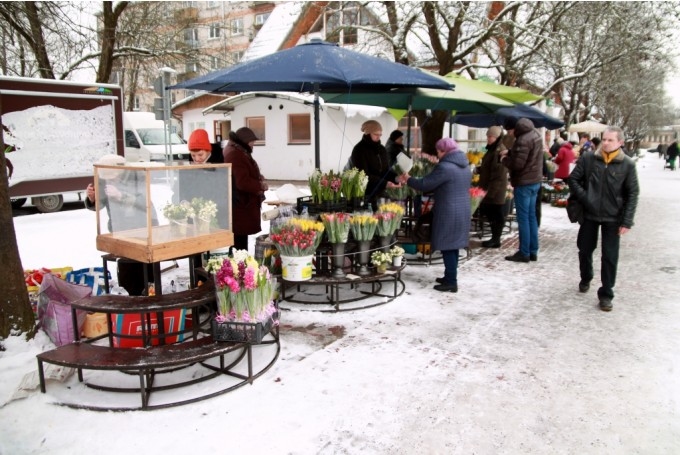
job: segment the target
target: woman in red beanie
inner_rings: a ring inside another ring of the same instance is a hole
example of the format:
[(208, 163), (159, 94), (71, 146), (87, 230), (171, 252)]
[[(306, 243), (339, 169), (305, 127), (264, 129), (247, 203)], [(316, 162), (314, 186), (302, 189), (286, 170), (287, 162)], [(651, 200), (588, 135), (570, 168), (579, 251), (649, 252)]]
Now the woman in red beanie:
[(254, 144), (257, 138), (253, 131), (245, 126), (234, 132), (229, 132), (229, 140), (223, 151), (224, 163), (232, 163), (232, 214), (234, 238), (234, 248), (248, 251), (248, 235), (255, 234), (261, 231), (261, 204), (264, 199), (264, 192), (269, 188), (260, 172), (259, 167), (252, 156)]

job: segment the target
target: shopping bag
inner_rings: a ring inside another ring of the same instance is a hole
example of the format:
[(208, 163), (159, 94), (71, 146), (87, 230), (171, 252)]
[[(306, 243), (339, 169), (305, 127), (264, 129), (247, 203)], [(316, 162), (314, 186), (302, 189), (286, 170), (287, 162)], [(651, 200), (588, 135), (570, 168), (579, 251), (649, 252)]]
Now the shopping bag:
[(584, 213), (583, 205), (574, 197), (570, 195), (568, 199), (566, 208), (569, 219), (572, 223), (577, 223), (582, 224), (584, 217)]
[[(91, 288), (93, 296), (104, 294), (104, 271), (103, 267), (91, 267), (72, 271), (67, 273), (66, 277), (66, 281), (73, 283), (87, 286)], [(111, 274), (107, 271), (109, 281), (111, 278)]]
[[(142, 321), (139, 314), (135, 313), (129, 313), (127, 314), (115, 314), (111, 315), (113, 324), (113, 332), (112, 334), (114, 346), (124, 348), (143, 347), (142, 332)], [(165, 337), (165, 343), (170, 344), (183, 341), (186, 317), (186, 308), (163, 311), (163, 328), (165, 334), (172, 334)], [(150, 330), (150, 335), (159, 335), (159, 327), (156, 313), (149, 314)], [(158, 336), (152, 340), (152, 345), (158, 345), (160, 342)]]
[[(71, 303), (91, 295), (92, 289), (86, 286), (70, 283), (60, 279), (50, 273), (43, 276), (38, 297), (38, 318), (40, 326), (58, 347), (74, 341), (74, 332)], [(81, 331), (87, 312), (83, 310), (77, 310), (78, 334)]]

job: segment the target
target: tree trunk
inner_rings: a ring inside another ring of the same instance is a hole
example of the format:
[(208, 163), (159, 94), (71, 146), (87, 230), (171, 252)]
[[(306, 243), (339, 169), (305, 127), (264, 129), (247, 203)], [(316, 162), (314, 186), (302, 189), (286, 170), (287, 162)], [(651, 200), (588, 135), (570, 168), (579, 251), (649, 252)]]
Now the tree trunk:
[[(26, 334), (27, 338), (32, 338), (36, 331), (35, 318), (29, 300), (23, 275), (23, 269), (20, 258), (16, 238), (9, 195), (9, 185), (5, 153), (4, 130), (0, 119), (0, 232), (4, 233), (0, 237), (0, 270), (3, 276), (0, 280), (0, 339), (4, 339), (12, 335)], [(2, 110), (2, 99), (0, 95), (0, 113)]]
[(443, 127), (447, 117), (447, 112), (438, 110), (439, 111), (432, 111), (431, 116), (427, 117), (425, 111), (414, 111), (419, 122), (422, 139), (421, 151), (432, 155), (436, 157), (436, 150), (435, 145), (437, 141), (443, 137)]

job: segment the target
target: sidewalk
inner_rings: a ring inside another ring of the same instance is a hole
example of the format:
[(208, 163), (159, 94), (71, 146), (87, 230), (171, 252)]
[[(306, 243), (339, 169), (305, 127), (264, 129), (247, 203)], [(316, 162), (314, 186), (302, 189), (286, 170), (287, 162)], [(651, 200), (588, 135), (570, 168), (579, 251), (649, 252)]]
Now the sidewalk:
[[(402, 275), (406, 288), (402, 296), (384, 305), (348, 312), (284, 311), (281, 316), (281, 352), (274, 366), (251, 385), (201, 402), (150, 412), (98, 413), (55, 406), (56, 390), (98, 400), (106, 392), (84, 389), (74, 376), (62, 384), (50, 384), (47, 395), (37, 392), (1, 407), (0, 453), (79, 454), (95, 446), (102, 455), (125, 453), (142, 440), (146, 454), (223, 453), (227, 447), (238, 453), (267, 454), (358, 454), (363, 455), (632, 454), (674, 455), (680, 453), (680, 281), (680, 258), (676, 246), (680, 217), (680, 172), (664, 171), (659, 159), (650, 154), (637, 163), (642, 192), (633, 229), (622, 240), (614, 310), (608, 314), (597, 309), (596, 279), (587, 294), (578, 293), (577, 225), (569, 223), (565, 210), (544, 204), (538, 262), (516, 263), (503, 260), (517, 250), (517, 230), (505, 236), (501, 249), (481, 249), (477, 238), (470, 243), (474, 255), (459, 266), (459, 293), (441, 293), (433, 290), (434, 278), (443, 274), (443, 265), (407, 265)], [(29, 218), (48, 219), (54, 228), (66, 220), (79, 220), (78, 225), (39, 250), (41, 261), (57, 264), (74, 250), (72, 245), (94, 245), (93, 216), (85, 210), (17, 218), (24, 247), (38, 245), (51, 230)], [(3, 374), (21, 377), (16, 371), (35, 370), (35, 354), (15, 359), (9, 350), (3, 360)], [(94, 250), (86, 263), (98, 263), (101, 254)], [(599, 279), (599, 250), (595, 251), (595, 269)]]

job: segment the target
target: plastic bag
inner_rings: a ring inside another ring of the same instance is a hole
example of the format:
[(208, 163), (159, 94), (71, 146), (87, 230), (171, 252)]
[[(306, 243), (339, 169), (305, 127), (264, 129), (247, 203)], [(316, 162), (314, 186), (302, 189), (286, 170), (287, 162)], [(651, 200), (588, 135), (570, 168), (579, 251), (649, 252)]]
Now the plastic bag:
[[(92, 291), (90, 287), (69, 283), (50, 274), (46, 274), (43, 278), (38, 298), (38, 319), (41, 327), (58, 347), (74, 341), (74, 333), (71, 303), (91, 295)], [(83, 310), (77, 310), (78, 334), (81, 331), (87, 312)]]
[[(92, 289), (92, 295), (101, 295), (104, 291), (104, 271), (103, 267), (90, 267), (68, 272), (66, 276), (66, 281), (76, 284), (88, 286)], [(111, 274), (107, 271), (109, 281), (111, 278)]]

